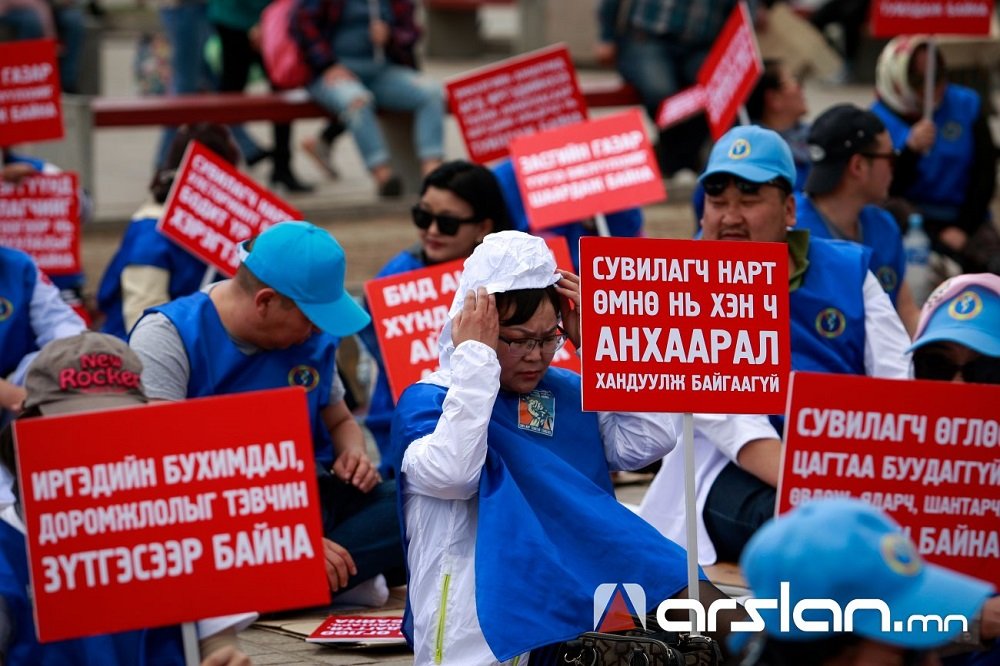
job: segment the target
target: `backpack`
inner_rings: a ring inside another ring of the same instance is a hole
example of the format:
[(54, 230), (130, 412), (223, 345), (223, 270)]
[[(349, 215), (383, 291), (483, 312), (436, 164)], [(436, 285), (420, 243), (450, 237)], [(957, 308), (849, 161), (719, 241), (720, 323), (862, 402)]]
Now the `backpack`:
[(290, 26), (293, 12), (298, 0), (274, 0), (264, 10), (260, 19), (261, 35), (261, 56), (271, 82), (275, 87), (284, 89), (302, 87), (310, 81), (310, 71), (305, 62), (298, 45), (290, 33)]

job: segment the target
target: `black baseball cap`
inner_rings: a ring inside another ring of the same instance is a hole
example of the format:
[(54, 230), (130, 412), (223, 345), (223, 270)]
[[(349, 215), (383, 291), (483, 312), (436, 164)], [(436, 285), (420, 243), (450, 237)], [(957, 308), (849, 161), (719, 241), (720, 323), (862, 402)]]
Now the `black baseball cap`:
[(808, 194), (824, 194), (833, 190), (839, 182), (849, 159), (871, 145), (878, 135), (885, 131), (885, 127), (881, 120), (873, 113), (850, 104), (840, 104), (830, 108), (821, 114), (811, 126), (808, 138), (808, 145), (812, 166), (804, 188)]

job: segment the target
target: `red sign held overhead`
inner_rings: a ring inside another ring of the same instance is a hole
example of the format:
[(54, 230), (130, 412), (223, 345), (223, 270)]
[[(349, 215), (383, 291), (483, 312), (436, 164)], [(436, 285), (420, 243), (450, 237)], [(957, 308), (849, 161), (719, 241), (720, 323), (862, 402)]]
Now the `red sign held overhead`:
[(763, 64), (753, 27), (753, 22), (745, 2), (738, 2), (727, 21), (698, 73), (697, 80), (706, 92), (705, 109), (712, 135), (716, 140), (731, 128), (740, 106), (745, 102), (763, 71)]
[(24, 511), (36, 622), (41, 642), (173, 624), (252, 610), (266, 612), (329, 603), (307, 406), (302, 388), (288, 388), (101, 412), (15, 421), (19, 482)]
[(874, 37), (885, 38), (908, 34), (943, 34), (988, 35), (994, 6), (993, 0), (875, 0), (871, 3), (870, 18), (870, 28)]
[[(439, 359), (437, 342), (441, 328), (448, 319), (449, 310), (459, 286), (464, 260), (457, 260), (365, 282), (365, 294), (372, 316), (394, 402), (408, 386), (438, 369)], [(565, 270), (573, 270), (567, 242), (562, 236), (545, 240), (556, 259), (557, 266)], [(579, 360), (568, 343), (553, 359), (553, 365), (579, 371)]]
[(56, 42), (50, 40), (40, 40), (0, 43), (0, 146), (62, 138), (64, 133), (61, 115), (60, 85), (56, 60)]
[(587, 110), (570, 55), (565, 45), (560, 44), (502, 61), (445, 82), (451, 108), (456, 117), (471, 161), (484, 163), (507, 156), (509, 143), (517, 135), (536, 132), (562, 125), (587, 120)]
[(584, 237), (580, 242), (583, 359), (582, 364), (583, 409), (591, 411), (687, 412), (771, 414), (783, 412), (790, 360), (788, 269), (787, 247), (782, 243), (764, 243)]
[(42, 270), (50, 275), (63, 275), (79, 273), (81, 269), (80, 248), (80, 205), (77, 175), (72, 172), (46, 175), (39, 174), (24, 178), (18, 184), (0, 181), (0, 245), (21, 250), (31, 255)]
[(531, 229), (537, 231), (603, 213), (612, 212), (663, 200), (666, 196), (656, 159), (648, 139), (641, 111), (634, 110), (516, 138), (511, 144), (511, 157)]
[(304, 219), (300, 212), (277, 197), (196, 141), (191, 141), (179, 169), (157, 228), (166, 236), (227, 276), (232, 276), (239, 265), (237, 244), (257, 235), (278, 222)]
[(692, 116), (704, 111), (707, 99), (706, 91), (702, 86), (697, 84), (662, 101), (656, 116), (656, 124), (661, 130), (681, 122)]
[(796, 372), (791, 377), (777, 506), (778, 514), (814, 499), (851, 495), (886, 510), (906, 531), (926, 560), (1000, 585), (1000, 527), (1000, 462), (996, 459), (1000, 436), (997, 407), (1000, 402), (1000, 386), (928, 381), (883, 380), (857, 376)]

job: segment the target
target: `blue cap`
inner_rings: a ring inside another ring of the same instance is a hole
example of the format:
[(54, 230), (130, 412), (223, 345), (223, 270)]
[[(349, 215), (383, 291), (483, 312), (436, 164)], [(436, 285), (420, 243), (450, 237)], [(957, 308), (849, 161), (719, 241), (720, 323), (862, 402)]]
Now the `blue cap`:
[(955, 342), (987, 356), (1000, 357), (1000, 276), (985, 273), (960, 275), (941, 284), (928, 298), (922, 309), (914, 344), (910, 347), (910, 351), (931, 343), (946, 341)]
[(309, 320), (319, 329), (336, 336), (350, 335), (364, 328), (370, 321), (370, 317), (344, 289), (346, 258), (341, 245), (326, 231), (308, 222), (300, 221), (286, 221), (274, 225), (254, 239), (250, 250), (243, 259), (243, 264), (261, 281), (282, 295), (292, 300)]
[(774, 131), (753, 125), (734, 127), (720, 138), (713, 146), (706, 169), (699, 179), (699, 183), (711, 175), (717, 173), (728, 173), (752, 182), (763, 183), (780, 176), (786, 179), (790, 186), (796, 182), (796, 172), (791, 150), (783, 138)]
[[(843, 612), (854, 599), (877, 599), (885, 602), (890, 612), (888, 631), (882, 631), (882, 614), (876, 610), (856, 610), (853, 614), (853, 633), (865, 638), (910, 649), (926, 649), (945, 644), (962, 632), (962, 622), (953, 620), (941, 627), (934, 621), (925, 624), (917, 619), (908, 627), (908, 619), (921, 615), (960, 615), (970, 622), (993, 591), (991, 584), (923, 561), (911, 540), (904, 535), (898, 525), (880, 510), (860, 500), (844, 498), (811, 501), (764, 525), (750, 541), (741, 556), (741, 567), (756, 599), (779, 599), (779, 609), (758, 609), (769, 635), (780, 640), (806, 641), (824, 638), (835, 632), (806, 632), (795, 625), (794, 607), (801, 599), (832, 599)], [(788, 583), (787, 628), (781, 628), (781, 583)], [(832, 612), (824, 609), (803, 612), (804, 620), (831, 621)]]

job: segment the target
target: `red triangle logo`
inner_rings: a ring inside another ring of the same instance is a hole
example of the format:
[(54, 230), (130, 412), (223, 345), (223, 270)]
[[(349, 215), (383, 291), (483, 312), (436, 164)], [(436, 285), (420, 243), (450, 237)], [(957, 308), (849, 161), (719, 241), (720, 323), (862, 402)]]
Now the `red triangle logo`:
[(625, 599), (620, 585), (615, 590), (607, 606), (596, 631), (606, 633), (631, 630), (638, 628), (631, 605)]

